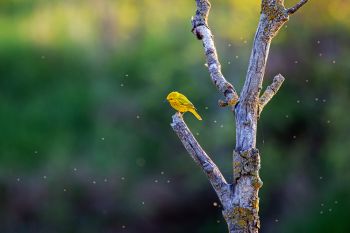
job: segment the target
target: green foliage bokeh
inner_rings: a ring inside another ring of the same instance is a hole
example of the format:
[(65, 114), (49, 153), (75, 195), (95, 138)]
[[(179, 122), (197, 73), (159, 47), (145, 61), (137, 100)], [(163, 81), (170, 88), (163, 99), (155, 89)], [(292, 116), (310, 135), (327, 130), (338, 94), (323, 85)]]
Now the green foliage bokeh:
[[(215, 195), (205, 177), (192, 161), (169, 126), (174, 111), (163, 101), (168, 92), (177, 90), (187, 95), (204, 119), (201, 123), (189, 114), (184, 115), (186, 121), (200, 142), (229, 180), (231, 176), (231, 157), (235, 141), (235, 130), (232, 112), (217, 107), (217, 100), (221, 97), (210, 82), (201, 45), (191, 33), (190, 17), (195, 11), (195, 1), (113, 0), (98, 1), (38, 0), (1, 0), (0, 8), (0, 232), (170, 232), (225, 232), (226, 228)], [(272, 43), (264, 85), (268, 85), (275, 74), (282, 73), (287, 79), (278, 94), (265, 109), (259, 122), (258, 145), (262, 155), (261, 176), (264, 182), (260, 195), (262, 232), (323, 232), (344, 233), (350, 231), (350, 225), (346, 219), (350, 201), (349, 143), (350, 57), (350, 1), (311, 1), (291, 18)], [(259, 1), (227, 0), (213, 1), (209, 22), (213, 32), (224, 74), (239, 90), (243, 85), (252, 42), (260, 10)], [(288, 6), (297, 1), (285, 1)]]

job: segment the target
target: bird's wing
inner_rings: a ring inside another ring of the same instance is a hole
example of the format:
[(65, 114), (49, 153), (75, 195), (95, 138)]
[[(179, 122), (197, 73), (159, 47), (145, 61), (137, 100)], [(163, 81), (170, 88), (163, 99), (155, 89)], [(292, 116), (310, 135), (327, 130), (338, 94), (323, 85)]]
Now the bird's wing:
[(195, 109), (194, 105), (188, 100), (186, 96), (182, 95), (181, 95), (179, 99), (179, 101), (182, 105), (190, 107)]

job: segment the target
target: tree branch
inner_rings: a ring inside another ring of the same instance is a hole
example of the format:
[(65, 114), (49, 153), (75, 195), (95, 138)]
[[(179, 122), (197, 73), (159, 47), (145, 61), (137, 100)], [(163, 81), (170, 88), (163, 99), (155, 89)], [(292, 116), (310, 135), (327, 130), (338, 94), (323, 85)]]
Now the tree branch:
[(281, 74), (279, 74), (275, 76), (271, 85), (267, 87), (265, 91), (262, 95), (259, 100), (259, 116), (263, 109), (266, 105), (273, 97), (278, 91), (285, 79)]
[(196, 0), (197, 7), (196, 14), (192, 19), (192, 31), (196, 36), (200, 40), (202, 40), (207, 62), (208, 69), (211, 76), (212, 81), (219, 91), (223, 93), (225, 97), (225, 101), (219, 101), (219, 106), (233, 106), (237, 103), (239, 98), (234, 86), (225, 79), (221, 71), (221, 65), (219, 61), (216, 48), (214, 43), (213, 36), (207, 22), (210, 9), (211, 6), (209, 0)]
[(209, 181), (213, 187), (217, 194), (224, 208), (229, 208), (232, 198), (233, 193), (230, 187), (231, 187), (226, 181), (219, 169), (216, 165), (201, 147), (187, 126), (182, 117), (179, 113), (173, 114), (173, 121), (171, 125), (173, 129), (176, 133), (186, 149), (191, 156), (194, 161), (199, 165), (207, 176)]
[(308, 0), (301, 0), (301, 1), (296, 4), (296, 5), (292, 7), (287, 9), (288, 16), (289, 15), (294, 14), (295, 12), (299, 10), (302, 6), (308, 2)]
[(257, 30), (255, 36), (254, 40), (247, 73), (246, 78), (241, 94), (240, 102), (244, 102), (247, 104), (255, 104), (258, 100), (259, 93), (261, 89), (266, 66), (267, 58), (269, 54), (269, 50), (271, 41), (276, 35), (280, 29), (289, 19), (288, 15), (285, 9), (283, 4), (283, 0), (262, 0), (261, 14)]

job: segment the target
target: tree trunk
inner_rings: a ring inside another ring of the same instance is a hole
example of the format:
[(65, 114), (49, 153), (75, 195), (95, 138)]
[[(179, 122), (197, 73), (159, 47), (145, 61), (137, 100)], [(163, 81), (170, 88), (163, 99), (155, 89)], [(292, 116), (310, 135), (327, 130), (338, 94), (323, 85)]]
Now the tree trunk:
[(232, 216), (225, 218), (228, 223), (229, 230), (236, 233), (251, 232), (257, 233), (260, 226), (260, 222), (258, 213), (259, 209), (259, 201), (258, 192), (262, 185), (262, 182), (259, 176), (260, 162), (260, 157), (259, 152), (256, 148), (256, 140), (259, 100), (259, 93), (261, 89), (263, 77), (265, 72), (266, 62), (268, 56), (270, 45), (270, 40), (263, 34), (267, 24), (264, 16), (262, 16), (256, 33), (249, 65), (245, 84), (242, 91), (241, 100), (237, 105), (235, 109), (236, 131), (236, 147), (233, 154), (233, 158), (234, 196), (239, 197), (238, 205), (234, 207)]

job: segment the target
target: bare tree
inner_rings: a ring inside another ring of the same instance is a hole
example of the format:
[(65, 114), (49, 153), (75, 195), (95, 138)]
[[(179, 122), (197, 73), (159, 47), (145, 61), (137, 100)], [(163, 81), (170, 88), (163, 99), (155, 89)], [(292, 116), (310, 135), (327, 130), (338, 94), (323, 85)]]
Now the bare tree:
[(244, 85), (240, 95), (238, 95), (233, 85), (226, 80), (221, 71), (221, 67), (211, 31), (208, 26), (208, 16), (211, 5), (209, 0), (196, 0), (197, 10), (192, 20), (193, 32), (199, 40), (202, 40), (208, 68), (212, 81), (219, 91), (223, 93), (225, 100), (219, 100), (220, 107), (229, 106), (234, 113), (236, 125), (236, 145), (233, 154), (233, 183), (228, 183), (216, 165), (201, 147), (185, 123), (180, 114), (173, 115), (172, 127), (193, 159), (204, 171), (218, 196), (223, 208), (222, 212), (227, 224), (230, 233), (257, 233), (260, 227), (259, 212), (259, 201), (258, 192), (263, 184), (259, 176), (260, 162), (260, 156), (256, 144), (257, 122), (261, 112), (266, 105), (277, 92), (285, 78), (280, 74), (275, 76), (271, 85), (267, 87), (264, 93), (260, 97), (267, 59), (271, 42), (281, 27), (289, 20), (289, 16), (302, 7), (309, 0), (302, 0), (291, 8), (285, 8), (283, 0), (262, 0), (260, 18), (255, 36), (247, 73)]

